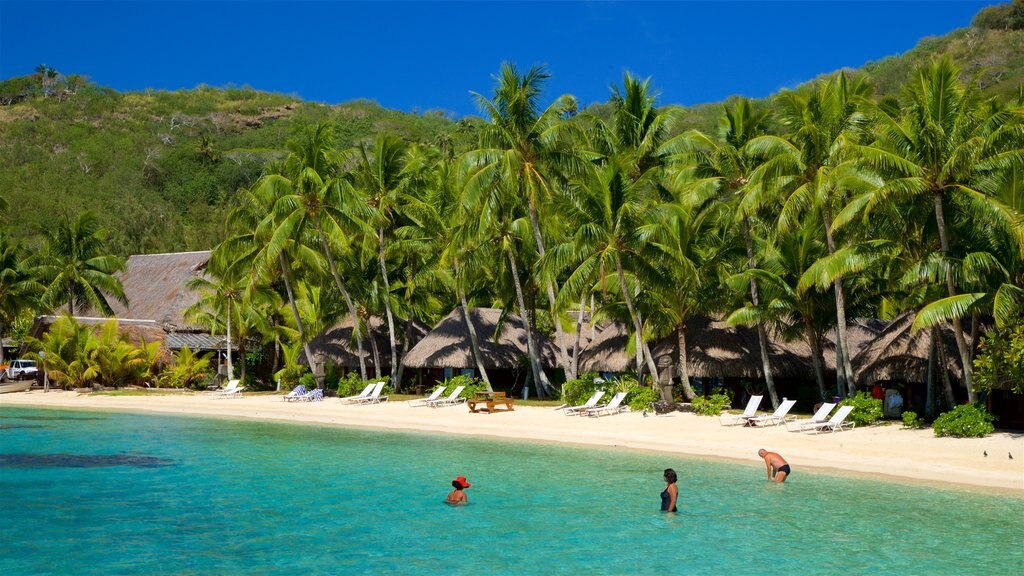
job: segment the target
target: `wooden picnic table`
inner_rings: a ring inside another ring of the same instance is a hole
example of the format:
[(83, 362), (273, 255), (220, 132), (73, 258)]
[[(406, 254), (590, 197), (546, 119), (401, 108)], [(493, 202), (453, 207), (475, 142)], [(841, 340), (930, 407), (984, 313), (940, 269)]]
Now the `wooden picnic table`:
[(498, 405), (504, 405), (504, 411), (514, 411), (514, 398), (507, 397), (505, 392), (495, 392), (479, 391), (475, 393), (474, 398), (467, 401), (467, 405), (471, 413), (475, 413), (479, 411), (485, 411), (488, 413), (493, 413)]

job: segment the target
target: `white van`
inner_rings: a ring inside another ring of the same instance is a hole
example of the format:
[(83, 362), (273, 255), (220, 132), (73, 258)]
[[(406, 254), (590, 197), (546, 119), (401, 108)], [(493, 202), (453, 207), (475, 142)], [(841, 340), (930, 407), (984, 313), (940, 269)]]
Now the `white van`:
[(12, 361), (10, 365), (7, 369), (7, 377), (12, 380), (31, 379), (36, 378), (37, 372), (36, 362), (32, 360), (25, 360), (21, 359)]

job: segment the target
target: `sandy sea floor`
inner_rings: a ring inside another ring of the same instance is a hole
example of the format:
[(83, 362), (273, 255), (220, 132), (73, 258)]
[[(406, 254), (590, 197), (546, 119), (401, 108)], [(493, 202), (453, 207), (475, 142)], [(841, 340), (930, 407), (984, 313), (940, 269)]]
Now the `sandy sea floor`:
[(548, 407), (519, 406), (512, 412), (470, 414), (465, 405), (443, 408), (410, 407), (405, 401), (362, 406), (345, 405), (333, 398), (319, 403), (289, 403), (272, 394), (223, 399), (207, 392), (190, 395), (112, 396), (35, 390), (0, 395), (0, 407), (18, 406), (50, 408), (142, 412), (251, 419), (349, 427), (375, 428), (500, 438), (660, 452), (747, 462), (764, 470), (756, 451), (761, 447), (781, 453), (796, 473), (805, 468), (942, 485), (959, 485), (1024, 496), (1024, 433), (997, 433), (978, 439), (936, 438), (931, 429), (905, 430), (898, 424), (868, 427), (835, 433), (815, 434), (788, 432), (784, 426), (757, 428), (720, 425), (719, 419), (681, 413), (644, 417), (639, 413), (625, 413), (600, 418), (570, 417)]

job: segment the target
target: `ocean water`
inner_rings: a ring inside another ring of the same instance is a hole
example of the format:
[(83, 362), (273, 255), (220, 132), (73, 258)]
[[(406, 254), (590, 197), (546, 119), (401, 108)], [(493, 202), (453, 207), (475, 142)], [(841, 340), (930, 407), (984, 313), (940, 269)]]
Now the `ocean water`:
[[(0, 575), (47, 574), (845, 574), (1024, 574), (1024, 498), (861, 479), (803, 471), (797, 462), (790, 480), (782, 486), (766, 482), (761, 463), (732, 464), (671, 456), (430, 435), (229, 420), (95, 412), (0, 408)], [(659, 513), (662, 469), (673, 466), (680, 474), (680, 514)], [(467, 507), (451, 507), (443, 503), (453, 477), (464, 474), (472, 484)]]

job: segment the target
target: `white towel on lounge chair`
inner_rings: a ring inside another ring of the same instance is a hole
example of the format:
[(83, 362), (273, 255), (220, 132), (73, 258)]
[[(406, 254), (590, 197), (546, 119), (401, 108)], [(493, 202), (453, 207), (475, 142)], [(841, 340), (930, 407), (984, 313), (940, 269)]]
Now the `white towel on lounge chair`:
[(796, 420), (788, 421), (785, 423), (788, 431), (801, 431), (805, 426), (809, 427), (824, 422), (828, 420), (828, 415), (836, 405), (835, 403), (823, 403), (810, 419)]
[(449, 395), (449, 396), (428, 402), (427, 405), (433, 408), (451, 406), (457, 405), (458, 403), (465, 402), (466, 398), (461, 398), (460, 395), (465, 388), (465, 386), (457, 386)]
[(413, 407), (420, 406), (427, 406), (431, 402), (437, 400), (446, 389), (446, 386), (438, 386), (428, 397), (409, 400), (408, 404)]
[(756, 412), (763, 397), (764, 396), (758, 395), (750, 398), (746, 407), (743, 413), (739, 415), (729, 414), (724, 414), (720, 416), (720, 424), (725, 425), (730, 425), (744, 423), (750, 418), (756, 417)]
[(752, 425), (777, 425), (785, 422), (788, 413), (795, 404), (796, 400), (785, 400), (773, 414), (748, 418), (747, 421)]
[(594, 392), (592, 396), (582, 405), (567, 407), (564, 410), (566, 415), (576, 415), (580, 414), (584, 411), (595, 407), (600, 399), (604, 396), (605, 392), (602, 390)]

